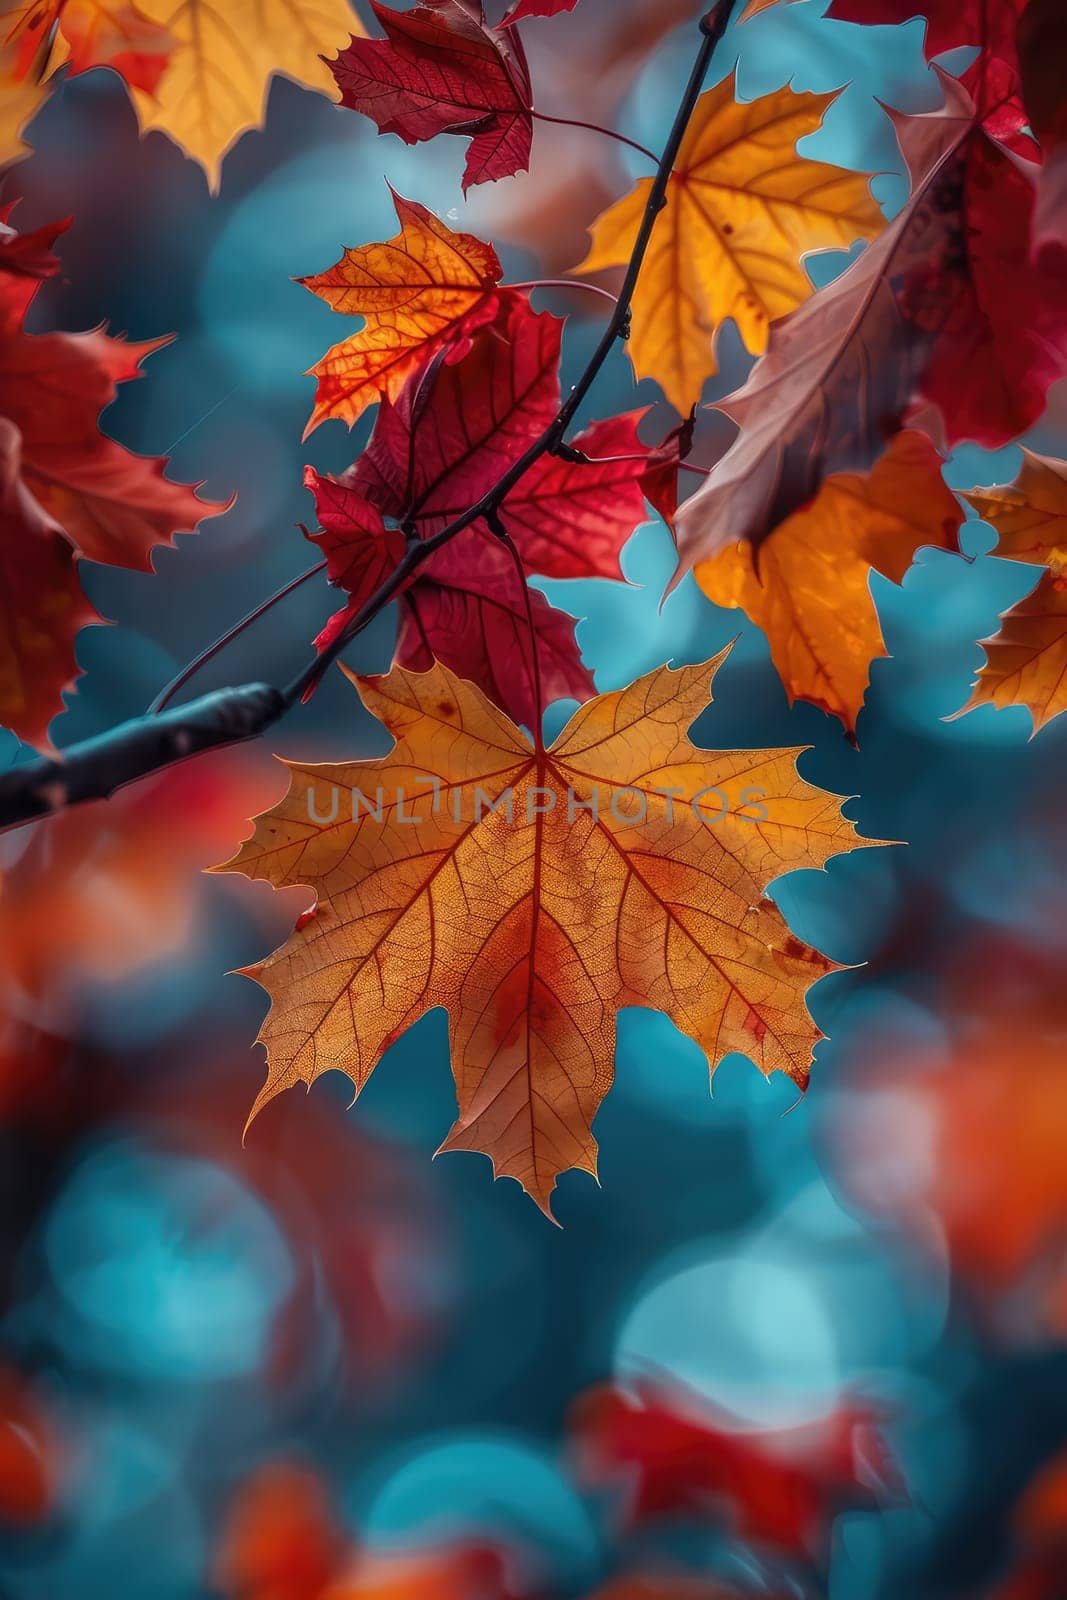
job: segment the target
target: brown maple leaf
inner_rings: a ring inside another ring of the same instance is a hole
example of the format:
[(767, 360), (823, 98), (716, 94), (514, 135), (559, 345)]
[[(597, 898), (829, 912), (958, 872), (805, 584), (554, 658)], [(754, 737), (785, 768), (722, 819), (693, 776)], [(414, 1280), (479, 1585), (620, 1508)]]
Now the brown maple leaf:
[(1014, 484), (973, 490), (964, 497), (999, 534), (996, 556), (1046, 567), (1036, 587), (1002, 615), (1000, 631), (981, 642), (988, 658), (975, 683), (971, 698), (957, 716), (986, 703), (999, 708), (1012, 705), (1025, 706), (1031, 713), (1034, 734), (1067, 708), (1067, 463), (1023, 449), (1023, 465)]
[(708, 683), (726, 652), (710, 663), (653, 673), (581, 707), (549, 750), (533, 744), (481, 692), (437, 663), (423, 675), (397, 667), (387, 678), (351, 680), (397, 742), (384, 760), (312, 767), (293, 765), (289, 796), (258, 820), (254, 835), (223, 870), (314, 890), (318, 904), (282, 949), (250, 973), (274, 1002), (260, 1036), (268, 1055), (268, 1076), (252, 1114), (283, 1089), (339, 1068), (360, 1091), (387, 1047), (429, 1009), (447, 1008), (460, 1116), (442, 1148), (482, 1150), (547, 1212), (556, 1176), (571, 1167), (596, 1172), (592, 1119), (611, 1084), (617, 1012), (630, 1004), (659, 1008), (702, 1047), (712, 1066), (733, 1050), (746, 1053), (765, 1074), (780, 1069), (803, 1087), (819, 1034), (804, 1005), (805, 991), (836, 965), (794, 937), (764, 890), (774, 877), (862, 845), (834, 797), (798, 777), (794, 750), (705, 752), (691, 745), (686, 731), (709, 703)]

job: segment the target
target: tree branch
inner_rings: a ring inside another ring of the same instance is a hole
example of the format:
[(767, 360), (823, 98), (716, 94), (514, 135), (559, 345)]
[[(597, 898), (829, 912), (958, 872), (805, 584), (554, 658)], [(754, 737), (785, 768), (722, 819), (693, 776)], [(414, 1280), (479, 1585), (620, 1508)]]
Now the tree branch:
[(702, 41), (656, 172), (617, 303), (589, 362), (551, 424), (485, 495), (434, 536), (410, 545), (396, 568), (344, 629), (283, 691), (261, 683), (220, 690), (180, 707), (134, 719), (51, 757), (43, 757), (0, 774), (0, 830), (82, 802), (110, 797), (118, 788), (196, 754), (245, 741), (261, 734), (310, 693), (347, 645), (384, 609), (432, 554), (477, 520), (494, 521), (507, 495), (542, 456), (560, 451), (565, 434), (618, 340), (628, 336), (631, 304), (657, 216), (665, 205), (670, 175), (701, 92), (715, 50), (728, 25), (736, 0), (720, 0), (701, 20)]

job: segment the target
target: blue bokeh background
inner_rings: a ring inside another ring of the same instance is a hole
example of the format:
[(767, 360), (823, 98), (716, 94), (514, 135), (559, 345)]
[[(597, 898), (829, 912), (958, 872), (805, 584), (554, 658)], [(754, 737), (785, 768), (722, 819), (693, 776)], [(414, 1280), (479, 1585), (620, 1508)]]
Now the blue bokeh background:
[[(329, 1255), (330, 1208), (298, 1244), (285, 1207), (249, 1174), (239, 1135), (262, 1068), (250, 1045), (265, 1003), (259, 990), (225, 973), (264, 955), (293, 922), (264, 888), (212, 878), (201, 888), (196, 938), (114, 985), (86, 981), (64, 1023), (71, 1116), (46, 1129), (4, 1129), (4, 1355), (37, 1378), (77, 1447), (58, 1518), (6, 1540), (0, 1591), (11, 1600), (190, 1600), (213, 1593), (206, 1576), (228, 1495), (261, 1460), (296, 1454), (318, 1466), (355, 1536), (383, 1547), (461, 1530), (508, 1536), (536, 1553), (544, 1592), (582, 1595), (631, 1557), (575, 1482), (562, 1448), (566, 1407), (585, 1385), (653, 1369), (680, 1379), (746, 1423), (778, 1425), (822, 1415), (857, 1390), (886, 1400), (913, 1504), (839, 1519), (824, 1593), (836, 1600), (990, 1594), (1007, 1560), (1015, 1495), (1067, 1437), (1067, 1356), (1035, 1312), (1008, 1336), (973, 1311), (943, 1235), (922, 1238), (860, 1208), (842, 1175), (834, 1132), (840, 1110), (887, 1058), (946, 1049), (944, 971), (982, 941), (1035, 952), (1024, 980), (1055, 994), (1067, 969), (1062, 806), (1067, 728), (1055, 724), (1032, 742), (1025, 712), (983, 710), (955, 722), (997, 615), (1032, 586), (1033, 571), (988, 557), (992, 531), (971, 520), (963, 559), (924, 551), (900, 588), (872, 578), (891, 659), (876, 663), (855, 750), (829, 717), (786, 700), (759, 630), (708, 603), (689, 580), (659, 609), (673, 561), (667, 529), (650, 521), (626, 548), (626, 584), (549, 584), (556, 601), (582, 617), (578, 640), (603, 689), (664, 662), (702, 660), (740, 634), (696, 737), (710, 746), (807, 745), (803, 775), (843, 794), (862, 834), (907, 842), (784, 879), (773, 892), (795, 931), (853, 969), (819, 985), (812, 1011), (826, 1033), (808, 1097), (731, 1057), (709, 1090), (701, 1053), (662, 1016), (633, 1011), (622, 1018), (615, 1087), (597, 1120), (602, 1186), (572, 1174), (560, 1183), (558, 1232), (475, 1155), (429, 1160), (454, 1115), (443, 1017), (432, 1014), (394, 1046), (353, 1112), (341, 1082), (314, 1089), (340, 1163), (376, 1173), (352, 1203), (359, 1240), (391, 1239), (338, 1311), (348, 1245)], [(411, 149), (287, 81), (274, 81), (265, 130), (248, 134), (226, 160), (221, 195), (210, 198), (201, 172), (158, 133), (140, 141), (120, 80), (98, 71), (60, 84), (29, 132), (34, 154), (8, 178), (24, 229), (70, 213), (61, 277), (39, 296), (32, 325), (178, 335), (106, 416), (107, 430), (236, 506), (157, 556), (154, 576), (86, 567), (87, 589), (113, 627), (86, 630), (77, 644), (84, 675), (53, 735), (65, 745), (141, 711), (182, 662), (313, 559), (296, 525), (312, 515), (300, 469), (343, 470), (366, 438), (331, 422), (300, 443), (313, 392), (305, 371), (342, 332), (342, 322), (291, 280), (396, 229), (386, 184), (496, 240), (511, 280), (558, 270), (493, 219), (521, 208), (521, 179), (460, 201), (461, 143), (445, 139)], [(897, 29), (863, 29), (823, 20), (821, 0), (806, 0), (733, 28), (715, 65), (718, 76), (740, 54), (740, 93), (845, 87), (810, 152), (870, 172), (889, 211), (905, 194), (893, 133), (875, 99), (913, 111), (939, 103), (918, 20)], [(312, 582), (204, 672), (198, 686), (292, 676), (335, 601)], [(336, 673), (269, 741), (283, 755), (327, 759), (379, 752), (381, 735)], [(617, 124), (652, 146), (662, 140), (694, 49), (692, 25), (672, 31), (633, 78)], [(688, 1559), (761, 1592), (761, 1570), (720, 1526), (677, 1535)], [(570, 314), (564, 379), (580, 368), (600, 325), (583, 297), (551, 291), (540, 302)], [(599, 381), (587, 414), (598, 417), (658, 397), (651, 383), (636, 391), (621, 354)], [(206, 1086), (224, 1072), (237, 1088), (210, 1146), (182, 1132)], [(561, 114), (549, 65), (580, 15), (528, 29), (544, 106)], [(1019, 455), (963, 449), (946, 468), (953, 487), (1010, 479)], [(386, 615), (348, 653), (356, 668), (385, 669), (394, 622)], [(416, 1330), (384, 1378), (359, 1357), (399, 1321)], [(709, 400), (738, 384), (749, 360), (728, 328)], [(1031, 441), (1051, 455), (1067, 453), (1061, 400)], [(294, 1296), (304, 1303), (281, 1377), (271, 1355)], [(264, 1114), (284, 1164), (291, 1095)], [(602, 178), (616, 188), (643, 169), (628, 157)], [(843, 265), (838, 255), (811, 263), (819, 282)], [(984, 972), (962, 964), (977, 1009)], [(285, 1203), (300, 1204), (300, 1164)]]

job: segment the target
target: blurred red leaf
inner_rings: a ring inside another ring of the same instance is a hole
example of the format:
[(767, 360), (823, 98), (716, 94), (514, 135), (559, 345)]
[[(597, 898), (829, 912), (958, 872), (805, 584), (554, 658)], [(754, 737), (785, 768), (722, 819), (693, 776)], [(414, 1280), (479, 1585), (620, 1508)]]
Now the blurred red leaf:
[[(745, 1600), (742, 1591), (703, 1577), (671, 1571), (623, 1575), (616, 1578), (590, 1596), (588, 1600)], [(758, 1592), (759, 1600), (780, 1600), (761, 1587)]]
[[(46, 225), (30, 233), (20, 234), (9, 223), (16, 206), (12, 204), (0, 208), (0, 272), (19, 276), (29, 280), (21, 289), (26, 305), (35, 293), (34, 282), (49, 278), (59, 270), (60, 262), (51, 248), (69, 225), (67, 221)], [(3, 286), (3, 297), (10, 310), (18, 303), (19, 290), (9, 282)]]
[(372, 0), (372, 10), (386, 33), (385, 40), (356, 39), (330, 63), (344, 106), (370, 115), (382, 133), (395, 133), (410, 145), (449, 131), (471, 137), (462, 188), (526, 170), (532, 140), (531, 89), (524, 53), (517, 33), (487, 27), (480, 0), (427, 0), (402, 14)]
[(116, 982), (179, 948), (192, 932), (204, 882), (199, 870), (239, 835), (248, 815), (261, 805), (270, 786), (262, 779), (263, 768), (238, 751), (172, 769), (114, 796), (111, 800), (63, 812), (10, 839), (0, 893), (0, 1005), (9, 986), (48, 1008), (50, 994), (86, 979)]
[(12, 1367), (0, 1366), (0, 1525), (15, 1526), (31, 1525), (42, 1521), (53, 1507), (60, 1476), (58, 1442), (52, 1426), (30, 1384)]
[(224, 508), (198, 499), (195, 490), (164, 478), (165, 459), (137, 457), (99, 431), (98, 414), (115, 399), (118, 384), (139, 376), (140, 362), (167, 340), (130, 345), (103, 332), (26, 334), (22, 323), (41, 281), (59, 268), (50, 248), (65, 224), (52, 225), (20, 240), (12, 237), (5, 219), (0, 246), (0, 318), (0, 564), (7, 582), (0, 628), (0, 721), (23, 739), (44, 746), (50, 720), (62, 707), (62, 690), (77, 672), (72, 643), (79, 627), (98, 618), (81, 593), (74, 562), (79, 557), (150, 572), (152, 548)]
[(880, 1489), (899, 1497), (903, 1485), (879, 1435), (875, 1414), (858, 1406), (841, 1409), (818, 1421), (789, 1429), (739, 1430), (728, 1419), (682, 1389), (641, 1382), (631, 1394), (609, 1386), (594, 1389), (577, 1402), (572, 1423), (583, 1479), (596, 1486), (628, 1484), (627, 1519), (636, 1523), (661, 1515), (688, 1513), (703, 1516), (717, 1509), (727, 1513), (738, 1537), (791, 1554), (814, 1554), (826, 1547), (834, 1514), (845, 1507), (876, 1505)]
[(988, 1600), (1060, 1600), (1064, 1574), (1067, 1570), (1067, 1453), (1061, 1453), (1043, 1466), (1031, 1481), (1016, 1505), (1013, 1521), (1015, 1540), (1019, 1553), (1007, 1578), (994, 1589)]

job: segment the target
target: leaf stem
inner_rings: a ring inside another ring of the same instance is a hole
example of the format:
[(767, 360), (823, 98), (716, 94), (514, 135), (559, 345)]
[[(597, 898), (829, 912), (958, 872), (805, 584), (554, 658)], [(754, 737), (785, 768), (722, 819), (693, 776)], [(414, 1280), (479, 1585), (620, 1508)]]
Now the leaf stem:
[(613, 304), (617, 304), (617, 297), (608, 290), (580, 279), (541, 279), (524, 282), (513, 283), (502, 286), (509, 289), (528, 291), (538, 289), (578, 289), (593, 293), (609, 301)]
[(511, 490), (543, 455), (558, 451), (568, 429), (618, 340), (628, 335), (631, 304), (657, 217), (664, 206), (671, 172), (700, 95), (715, 50), (727, 27), (737, 0), (719, 0), (700, 22), (701, 43), (649, 192), (618, 300), (586, 367), (550, 425), (485, 495), (433, 536), (410, 544), (395, 569), (336, 638), (281, 691), (263, 683), (247, 684), (208, 695), (188, 705), (132, 720), (65, 750), (59, 758), (41, 757), (0, 774), (0, 829), (83, 801), (108, 797), (121, 786), (194, 754), (259, 736), (310, 693), (347, 645), (376, 617), (430, 556), (473, 522), (495, 518)]
[[(624, 453), (605, 457), (589, 457), (587, 462), (591, 465), (597, 465), (618, 464), (632, 462), (642, 462), (647, 459), (645, 455), (638, 453)], [(710, 477), (714, 469), (701, 466), (680, 460), (677, 464), (679, 470), (706, 477)]]
[(594, 132), (627, 146), (644, 156), (655, 165), (659, 159), (650, 149), (625, 135), (597, 124), (576, 119), (548, 115), (531, 108), (529, 113), (535, 120), (556, 125), (568, 126)]
[(534, 705), (534, 724), (531, 730), (536, 754), (540, 757), (544, 754), (543, 725), (544, 706), (539, 641), (532, 605), (532, 598), (525, 565), (517, 547), (499, 516), (495, 515), (490, 525), (492, 534), (507, 551), (513, 562), (522, 594), (528, 633), (531, 675)]
[(165, 709), (174, 697), (199, 671), (270, 610), (309, 579), (325, 569), (328, 563), (324, 559), (290, 581), (254, 608), (190, 662), (166, 685), (149, 706), (146, 715), (157, 715)]

